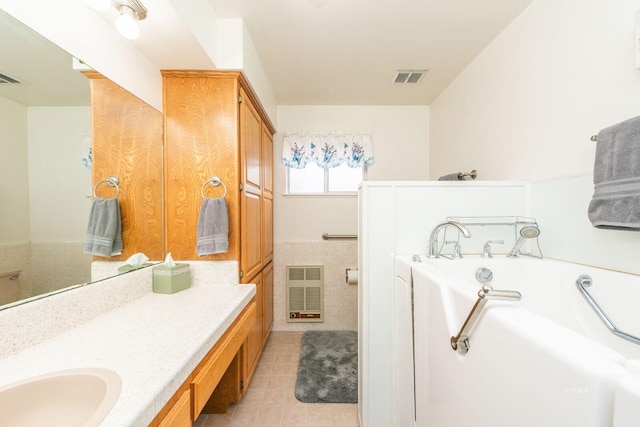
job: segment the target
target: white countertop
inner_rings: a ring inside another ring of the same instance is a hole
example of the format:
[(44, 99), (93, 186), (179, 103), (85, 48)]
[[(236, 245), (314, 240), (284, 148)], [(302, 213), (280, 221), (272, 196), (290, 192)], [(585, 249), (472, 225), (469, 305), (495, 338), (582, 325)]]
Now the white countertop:
[(199, 285), (171, 295), (149, 293), (129, 303), (116, 308), (96, 318), (13, 355), (0, 359), (0, 386), (48, 372), (73, 368), (98, 367), (110, 369), (118, 373), (122, 380), (122, 390), (117, 402), (100, 426), (146, 426), (157, 414), (211, 348), (217, 341), (255, 294), (255, 285)]

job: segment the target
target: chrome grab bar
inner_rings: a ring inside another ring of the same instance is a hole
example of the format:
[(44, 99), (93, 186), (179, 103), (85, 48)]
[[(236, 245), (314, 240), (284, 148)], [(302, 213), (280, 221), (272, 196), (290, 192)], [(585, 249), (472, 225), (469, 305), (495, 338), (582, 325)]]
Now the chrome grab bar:
[(15, 271), (11, 271), (0, 273), (0, 278), (9, 277), (10, 280), (14, 280), (18, 279), (21, 274), (22, 274), (22, 270), (13, 270)]
[(583, 274), (576, 279), (576, 285), (578, 289), (606, 327), (615, 335), (634, 343), (640, 345), (640, 338), (630, 334), (620, 331), (607, 316), (602, 309), (587, 290), (584, 288), (590, 286), (594, 283), (591, 277)]
[(322, 235), (322, 239), (325, 240), (335, 239), (348, 240), (354, 240), (358, 238), (358, 236), (356, 235), (331, 235), (327, 233), (323, 233)]
[(468, 352), (470, 347), (469, 338), (469, 333), (487, 302), (489, 300), (508, 300), (515, 301), (520, 300), (522, 296), (520, 292), (509, 290), (494, 290), (489, 283), (492, 279), (492, 275), (491, 271), (485, 268), (480, 268), (476, 273), (476, 278), (483, 284), (482, 288), (478, 291), (478, 297), (475, 303), (457, 335), (450, 338), (450, 345), (454, 351), (460, 351), (464, 353)]

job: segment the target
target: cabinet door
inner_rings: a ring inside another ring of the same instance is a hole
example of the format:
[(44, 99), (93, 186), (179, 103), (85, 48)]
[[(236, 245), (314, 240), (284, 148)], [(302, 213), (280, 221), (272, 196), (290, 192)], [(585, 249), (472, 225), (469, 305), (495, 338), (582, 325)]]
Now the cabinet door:
[(240, 133), (242, 184), (243, 188), (241, 200), (241, 248), (240, 267), (243, 272), (243, 282), (245, 283), (259, 272), (263, 265), (261, 245), (262, 245), (262, 201), (261, 178), (261, 118), (248, 97), (241, 89), (240, 120)]
[(268, 264), (273, 258), (273, 137), (267, 128), (263, 123), (262, 130), (262, 217), (263, 221), (262, 240), (262, 249), (263, 265)]
[(263, 347), (263, 321), (263, 293), (263, 287), (262, 276), (259, 274), (250, 281), (256, 284), (256, 293), (255, 297), (256, 305), (256, 320), (246, 339), (244, 346), (244, 363), (243, 376), (246, 391), (248, 388), (249, 381), (253, 374)]
[(263, 341), (266, 342), (273, 324), (274, 312), (273, 290), (274, 286), (273, 277), (273, 263), (269, 263), (264, 269), (262, 273), (263, 291)]

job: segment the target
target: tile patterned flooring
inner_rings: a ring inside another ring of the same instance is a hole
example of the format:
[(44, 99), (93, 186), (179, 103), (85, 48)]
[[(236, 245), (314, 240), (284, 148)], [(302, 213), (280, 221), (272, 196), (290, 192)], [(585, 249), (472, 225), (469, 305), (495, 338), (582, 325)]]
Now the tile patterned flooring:
[(270, 335), (248, 391), (241, 401), (230, 408), (227, 414), (203, 414), (194, 422), (194, 427), (359, 427), (357, 412), (357, 404), (337, 404), (303, 403), (297, 400), (294, 393), (302, 332), (284, 332), (274, 331)]

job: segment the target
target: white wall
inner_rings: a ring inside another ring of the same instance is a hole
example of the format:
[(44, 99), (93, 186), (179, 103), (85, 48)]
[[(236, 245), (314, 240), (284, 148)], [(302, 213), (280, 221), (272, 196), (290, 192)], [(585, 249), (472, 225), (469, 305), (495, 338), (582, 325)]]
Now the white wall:
[(323, 232), (334, 234), (357, 234), (357, 196), (347, 197), (285, 197), (285, 168), (281, 165), (283, 135), (288, 132), (353, 131), (371, 131), (375, 161), (368, 171), (368, 180), (424, 180), (428, 178), (429, 150), (429, 106), (284, 106), (277, 107), (278, 129), (274, 142), (274, 241), (279, 242), (306, 241), (319, 241)]
[(87, 196), (92, 192), (91, 169), (82, 165), (82, 144), (85, 137), (91, 135), (91, 107), (28, 107), (29, 174), (30, 214), (31, 224), (31, 241), (40, 243), (45, 242), (84, 242), (91, 201)]
[(0, 139), (2, 148), (0, 158), (0, 219), (0, 244), (29, 242), (29, 216), (24, 214), (29, 211), (29, 203), (27, 137), (27, 108), (21, 105), (0, 96)]
[(593, 192), (592, 175), (596, 145), (589, 138), (603, 128), (640, 114), (640, 72), (634, 65), (634, 26), (636, 10), (640, 10), (640, 0), (562, 0), (536, 0), (495, 39), (431, 105), (431, 178), (455, 170), (478, 169), (479, 179), (513, 179), (534, 181), (531, 187), (531, 214), (538, 219), (541, 228), (540, 243), (545, 256), (640, 274), (636, 253), (640, 243), (640, 233), (594, 229), (587, 218), (587, 208)]
[(635, 13), (640, 7), (640, 0), (536, 0), (518, 17), (485, 49), (431, 105), (431, 178), (455, 170), (478, 169), (479, 179), (506, 179), (529, 180), (563, 176), (592, 170), (595, 145), (588, 139), (602, 128), (639, 114), (640, 72), (634, 66), (634, 27)]

